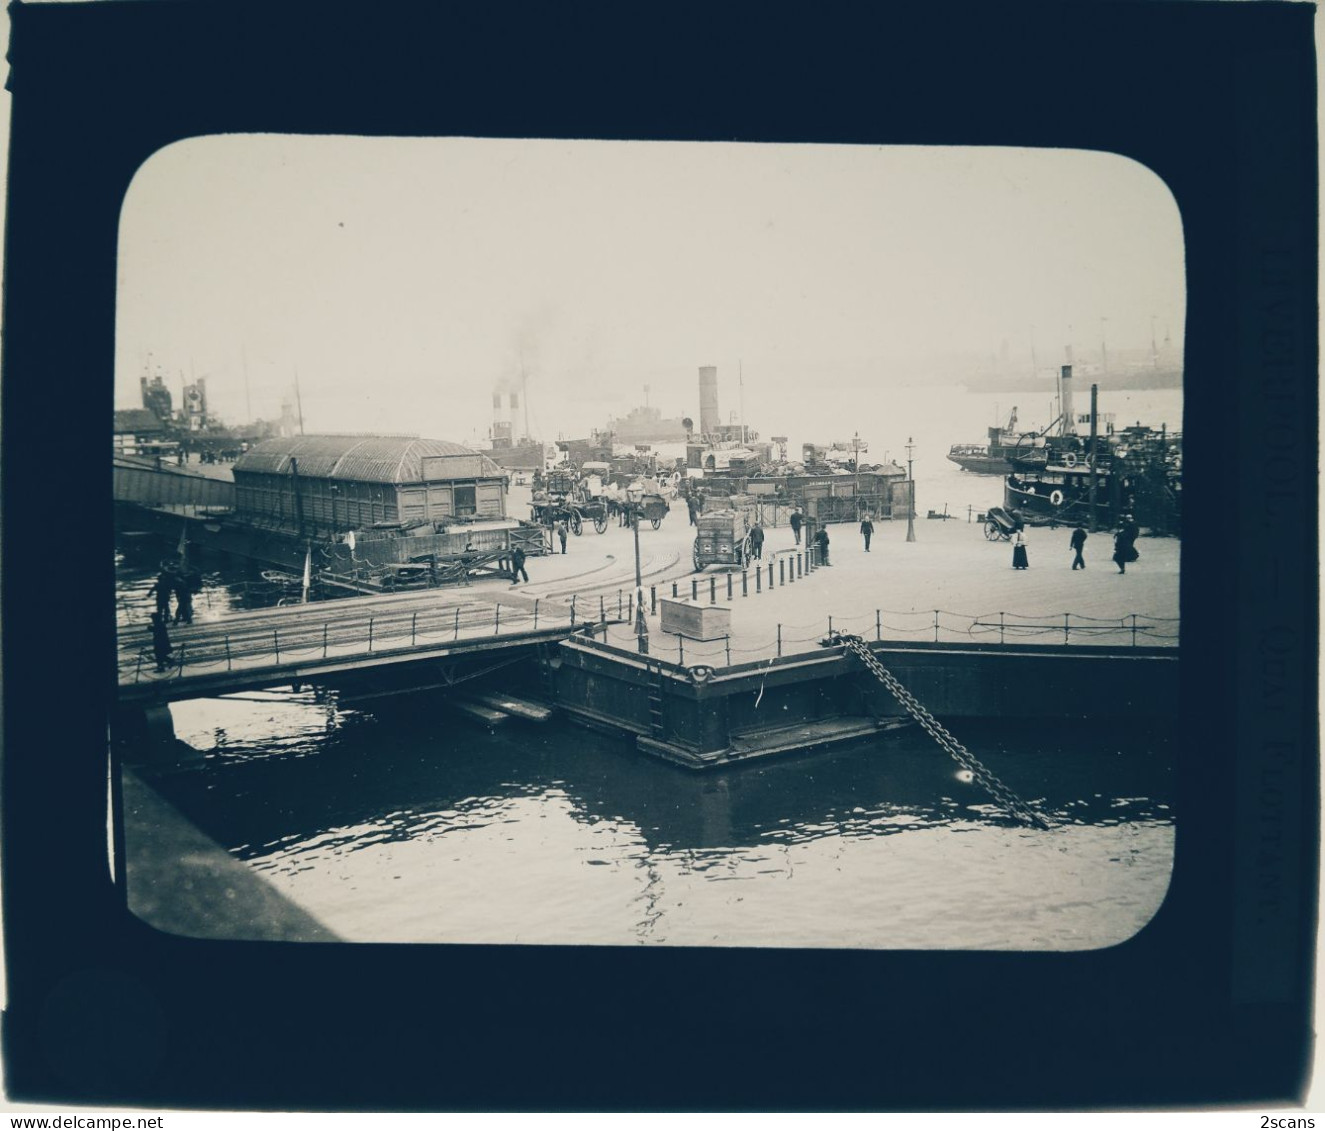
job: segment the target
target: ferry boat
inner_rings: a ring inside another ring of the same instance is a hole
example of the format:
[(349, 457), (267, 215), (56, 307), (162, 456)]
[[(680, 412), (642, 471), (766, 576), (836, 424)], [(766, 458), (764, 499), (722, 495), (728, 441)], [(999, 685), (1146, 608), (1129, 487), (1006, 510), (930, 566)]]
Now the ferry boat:
[[(1126, 513), (1153, 533), (1177, 535), (1180, 531), (1182, 450), (1181, 434), (1137, 424), (1116, 431), (1109, 417), (1072, 414), (1070, 374), (1065, 366), (1059, 433), (1023, 440), (1012, 452), (1004, 490), (1005, 508), (1024, 523), (1035, 525), (1084, 525), (1098, 529), (1114, 526)], [(1082, 423), (1089, 428), (1084, 437), (1075, 430)]]
[(973, 474), (1007, 475), (1011, 468), (1011, 457), (1024, 439), (1034, 439), (1038, 433), (1021, 433), (1017, 431), (1017, 409), (1014, 405), (1006, 426), (991, 426), (988, 430), (988, 442), (984, 444), (953, 444), (946, 458)]

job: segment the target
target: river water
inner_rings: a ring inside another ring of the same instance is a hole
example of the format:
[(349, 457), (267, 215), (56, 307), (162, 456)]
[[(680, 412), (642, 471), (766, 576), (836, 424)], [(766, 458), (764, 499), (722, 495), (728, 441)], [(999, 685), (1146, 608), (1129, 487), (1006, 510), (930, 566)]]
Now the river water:
[[(204, 753), (198, 762), (143, 774), (175, 806), (247, 867), (346, 940), (408, 942), (1078, 950), (1119, 944), (1144, 927), (1165, 898), (1174, 855), (1176, 728), (1112, 718), (1072, 722), (954, 721), (949, 729), (1015, 792), (1038, 804), (1057, 824), (1046, 832), (1008, 821), (925, 733), (911, 729), (837, 750), (699, 774), (636, 754), (630, 743), (556, 721), (540, 725), (514, 722), (492, 734), (450, 715), (431, 696), (375, 701), (372, 711), (340, 706), (333, 695), (273, 692), (174, 704), (176, 735)], [(1001, 499), (1000, 480), (961, 472), (933, 454), (916, 465), (918, 507), (986, 506)], [(200, 618), (278, 599), (253, 568), (206, 561), (207, 588), (197, 605)], [(117, 562), (121, 619), (143, 619), (161, 543), (121, 537)], [(993, 396), (964, 400), (963, 416), (993, 423)], [(977, 424), (949, 440), (974, 443), (983, 437)], [(1178, 394), (1141, 394), (1170, 403), (1180, 416)]]

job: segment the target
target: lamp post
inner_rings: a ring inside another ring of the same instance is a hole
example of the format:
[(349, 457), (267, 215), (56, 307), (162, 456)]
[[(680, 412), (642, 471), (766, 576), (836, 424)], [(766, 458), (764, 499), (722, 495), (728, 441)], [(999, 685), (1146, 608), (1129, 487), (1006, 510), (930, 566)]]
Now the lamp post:
[(628, 488), (628, 503), (630, 510), (634, 544), (636, 595), (635, 629), (639, 654), (645, 655), (649, 654), (648, 627), (644, 609), (644, 601), (639, 540), (639, 522), (641, 509), (642, 491)]
[(915, 542), (914, 519), (915, 510), (914, 505), (914, 482), (912, 468), (913, 445), (913, 438), (909, 437), (906, 446), (908, 461), (908, 526), (906, 538), (906, 542)]
[(861, 513), (859, 488), (860, 484), (859, 461), (860, 440), (858, 431), (853, 434), (853, 467), (855, 480), (854, 489), (856, 520), (860, 520)]

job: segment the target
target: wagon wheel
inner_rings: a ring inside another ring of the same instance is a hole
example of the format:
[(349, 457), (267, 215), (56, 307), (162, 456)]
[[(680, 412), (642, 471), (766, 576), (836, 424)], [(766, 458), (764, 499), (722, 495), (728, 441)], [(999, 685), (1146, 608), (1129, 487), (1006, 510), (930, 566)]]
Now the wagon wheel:
[(603, 534), (607, 527), (608, 523), (606, 514), (602, 512), (595, 514), (593, 518), (594, 529), (597, 534)]
[(654, 530), (658, 530), (661, 527), (662, 517), (651, 517), (650, 520), (651, 525)]
[(692, 551), (692, 558), (695, 572), (700, 572), (704, 567), (700, 554), (698, 538), (696, 539)]
[(570, 517), (570, 521), (572, 532), (577, 536), (582, 535), (583, 525), (581, 516), (578, 511), (572, 511)]
[(998, 525), (992, 521), (986, 521), (984, 531), (986, 539), (992, 541), (1000, 540), (1003, 537), (1002, 532)]

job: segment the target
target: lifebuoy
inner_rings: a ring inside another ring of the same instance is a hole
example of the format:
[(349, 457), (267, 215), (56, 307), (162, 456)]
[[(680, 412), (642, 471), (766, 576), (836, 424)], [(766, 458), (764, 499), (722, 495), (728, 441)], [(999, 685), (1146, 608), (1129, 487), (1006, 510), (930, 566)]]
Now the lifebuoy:
[(1064, 465), (1070, 468), (1075, 466), (1077, 462), (1077, 458), (1075, 452), (1068, 452), (1064, 458)]
[(1063, 493), (1059, 490), (1056, 489), (1050, 493), (1049, 500), (1053, 506), (1060, 506), (1063, 501)]
[(703, 684), (709, 681), (712, 677), (714, 673), (714, 668), (704, 665), (699, 665), (688, 668), (688, 674), (692, 681), (697, 684)]

